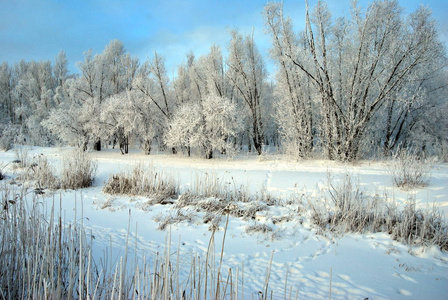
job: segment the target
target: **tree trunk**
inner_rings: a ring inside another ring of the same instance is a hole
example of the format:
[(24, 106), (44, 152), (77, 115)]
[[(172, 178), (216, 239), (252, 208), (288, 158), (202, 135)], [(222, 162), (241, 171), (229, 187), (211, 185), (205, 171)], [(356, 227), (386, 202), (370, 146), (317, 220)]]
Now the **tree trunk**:
[(99, 138), (97, 142), (95, 142), (94, 146), (94, 150), (99, 151), (101, 151), (101, 141)]
[(213, 157), (213, 149), (207, 149), (206, 152), (206, 159), (212, 159)]
[(144, 145), (144, 151), (145, 155), (150, 155), (151, 149), (151, 141), (145, 140)]

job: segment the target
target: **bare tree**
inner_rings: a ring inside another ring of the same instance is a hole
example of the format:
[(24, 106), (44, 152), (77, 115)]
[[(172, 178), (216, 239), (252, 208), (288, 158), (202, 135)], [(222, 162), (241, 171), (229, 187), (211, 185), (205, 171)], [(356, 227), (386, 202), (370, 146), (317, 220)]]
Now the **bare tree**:
[[(421, 7), (406, 19), (401, 18), (401, 9), (395, 0), (388, 1), (374, 1), (363, 13), (355, 1), (353, 5), (351, 18), (341, 19), (334, 22), (325, 3), (320, 0), (311, 14), (306, 0), (306, 28), (303, 34), (306, 43), (290, 48), (282, 46), (282, 56), (295, 66), (296, 71), (307, 77), (310, 81), (319, 101), (322, 121), (320, 127), (328, 159), (353, 160), (357, 158), (362, 140), (378, 111), (386, 106), (395, 93), (409, 83), (409, 79), (418, 69), (426, 66), (431, 67), (431, 63), (443, 55), (442, 47), (438, 40), (434, 22), (430, 17), (429, 9)], [(285, 22), (277, 22), (275, 26), (282, 27)]]
[(313, 150), (314, 146), (313, 125), (314, 116), (311, 85), (309, 78), (298, 71), (294, 65), (286, 54), (294, 51), (299, 47), (299, 43), (305, 41), (297, 38), (292, 29), (292, 21), (288, 18), (284, 18), (282, 9), (280, 3), (273, 3), (266, 6), (265, 11), (265, 15), (267, 30), (271, 34), (273, 43), (270, 54), (278, 66), (278, 71), (276, 77), (275, 94), (277, 101), (276, 121), (279, 125), (283, 141), (283, 145), (287, 153), (299, 158), (303, 158), (309, 156)]
[(248, 114), (251, 120), (252, 140), (256, 150), (259, 155), (261, 154), (264, 141), (264, 137), (262, 113), (262, 104), (265, 81), (267, 77), (267, 73), (265, 67), (264, 62), (254, 42), (253, 33), (245, 37), (233, 30), (229, 50), (229, 57), (227, 63), (229, 68), (228, 73), (229, 80), (233, 87), (238, 91), (238, 95), (243, 101), (248, 110)]

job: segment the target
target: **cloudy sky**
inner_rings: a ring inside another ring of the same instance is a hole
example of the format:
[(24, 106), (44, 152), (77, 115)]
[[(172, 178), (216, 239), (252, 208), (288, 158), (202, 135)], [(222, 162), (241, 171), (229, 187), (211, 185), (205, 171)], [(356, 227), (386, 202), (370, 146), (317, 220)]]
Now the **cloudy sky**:
[[(91, 48), (96, 53), (100, 53), (111, 39), (122, 40), (128, 52), (144, 61), (156, 51), (166, 58), (168, 72), (174, 72), (176, 65), (183, 62), (187, 53), (191, 51), (196, 55), (204, 55), (212, 44), (218, 44), (225, 50), (230, 39), (229, 30), (236, 29), (243, 33), (249, 33), (253, 30), (260, 51), (265, 53), (269, 47), (269, 37), (264, 34), (263, 7), (269, 1), (263, 0), (43, 0), (0, 0), (0, 62), (4, 61), (13, 64), (21, 60), (53, 60), (61, 49), (67, 53), (71, 72), (76, 72), (75, 62), (83, 60), (83, 52)], [(400, 0), (401, 5), (405, 8), (405, 13), (413, 12), (420, 4), (430, 6), (439, 25), (442, 40), (448, 42), (448, 0)], [(304, 0), (284, 0), (286, 14), (292, 17), (298, 29), (303, 28), (304, 12)], [(341, 16), (349, 12), (348, 0), (326, 0), (334, 15)], [(311, 7), (317, 1), (309, 0)], [(369, 2), (362, 0), (361, 5)]]

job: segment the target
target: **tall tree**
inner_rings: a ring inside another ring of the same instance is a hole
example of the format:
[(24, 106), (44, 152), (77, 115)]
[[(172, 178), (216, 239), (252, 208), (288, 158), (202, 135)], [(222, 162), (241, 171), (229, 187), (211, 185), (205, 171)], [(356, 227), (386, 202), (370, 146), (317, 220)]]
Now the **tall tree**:
[[(401, 9), (396, 0), (374, 1), (364, 12), (354, 1), (351, 17), (334, 21), (327, 6), (323, 1), (319, 1), (311, 14), (306, 0), (306, 30), (302, 33), (306, 42), (293, 48), (283, 47), (284, 56), (301, 74), (309, 79), (319, 102), (321, 121), (320, 127), (326, 154), (329, 159), (352, 160), (357, 159), (362, 141), (378, 112), (383, 109), (397, 91), (410, 83), (410, 78), (421, 68), (432, 68), (433, 62), (443, 56), (442, 46), (437, 37), (435, 25), (427, 8), (421, 7), (404, 20), (401, 15)], [(277, 22), (278, 26), (283, 26), (282, 22)], [(415, 101), (422, 100), (416, 97)]]
[[(150, 119), (158, 124), (153, 123), (153, 128), (158, 128), (157, 133), (158, 131), (157, 137), (159, 141), (159, 146), (165, 147), (163, 137), (169, 127), (169, 123), (172, 117), (174, 111), (177, 105), (176, 98), (172, 90), (170, 81), (166, 71), (164, 58), (155, 52), (153, 58), (148, 60), (140, 66), (133, 81), (132, 86), (144, 96), (148, 102), (152, 103), (154, 107), (151, 113), (157, 115), (153, 118)], [(174, 148), (172, 150), (174, 154), (177, 150)]]
[(251, 121), (251, 136), (256, 152), (261, 155), (264, 141), (264, 136), (262, 112), (262, 103), (265, 91), (265, 87), (267, 75), (263, 59), (254, 42), (253, 33), (245, 37), (233, 30), (229, 50), (229, 57), (227, 62), (228, 68), (228, 78), (234, 88), (238, 91), (238, 95), (244, 103)]
[(278, 68), (276, 76), (276, 82), (274, 94), (277, 102), (276, 109), (276, 120), (279, 126), (281, 137), (286, 153), (298, 158), (303, 158), (309, 156), (312, 152), (314, 148), (314, 138), (313, 127), (315, 116), (312, 91), (310, 88), (311, 83), (307, 76), (305, 76), (299, 72), (286, 54), (292, 52), (299, 47), (300, 43), (305, 43), (304, 39), (298, 38), (293, 31), (291, 18), (284, 18), (281, 4), (277, 3), (273, 3), (265, 6), (265, 16), (267, 28), (272, 37), (272, 47), (269, 53), (276, 63)]
[(87, 113), (90, 111), (91, 115), (85, 125), (94, 143), (94, 148), (101, 151), (101, 137), (105, 135), (105, 129), (100, 119), (100, 113), (104, 102), (107, 98), (132, 89), (132, 81), (136, 74), (138, 66), (138, 59), (130, 57), (126, 51), (122, 42), (118, 40), (112, 40), (105, 48), (103, 52), (94, 56), (91, 50), (87, 51), (83, 62), (78, 63), (78, 67), (81, 72), (81, 76), (77, 80), (77, 88), (84, 106), (90, 107), (83, 110)]

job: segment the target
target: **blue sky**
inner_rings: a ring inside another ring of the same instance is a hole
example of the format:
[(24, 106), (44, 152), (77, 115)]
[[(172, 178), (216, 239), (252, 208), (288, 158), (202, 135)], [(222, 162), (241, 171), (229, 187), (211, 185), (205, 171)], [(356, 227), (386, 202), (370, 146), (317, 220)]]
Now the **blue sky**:
[[(64, 50), (68, 56), (70, 71), (76, 72), (75, 62), (83, 60), (83, 52), (91, 48), (96, 53), (100, 53), (111, 39), (121, 39), (130, 54), (138, 57), (143, 61), (155, 51), (165, 57), (168, 71), (174, 74), (177, 64), (182, 63), (190, 50), (198, 56), (206, 53), (212, 44), (218, 44), (225, 50), (230, 39), (229, 30), (236, 29), (243, 33), (250, 33), (253, 29), (260, 52), (265, 53), (269, 47), (269, 37), (264, 34), (263, 6), (269, 1), (257, 0), (144, 0), (0, 0), (0, 62), (6, 61), (12, 65), (21, 60), (53, 60), (60, 50)], [(399, 0), (406, 13), (412, 12), (421, 4), (429, 6), (439, 25), (442, 40), (448, 42), (448, 0)], [(292, 17), (298, 29), (303, 28), (304, 12), (304, 0), (284, 0), (286, 14)], [(348, 13), (350, 0), (326, 0), (333, 14), (340, 16)], [(309, 0), (311, 7), (317, 1)], [(361, 5), (370, 2), (362, 0)]]

